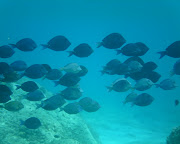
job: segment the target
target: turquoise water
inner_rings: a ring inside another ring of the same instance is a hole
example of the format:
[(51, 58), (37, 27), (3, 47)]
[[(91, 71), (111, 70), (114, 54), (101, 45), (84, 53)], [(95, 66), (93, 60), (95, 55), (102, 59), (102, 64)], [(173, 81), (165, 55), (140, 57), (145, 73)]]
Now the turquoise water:
[[(129, 105), (123, 105), (122, 102), (128, 93), (122, 93), (112, 92), (108, 93), (106, 86), (110, 85), (115, 80), (121, 76), (111, 76), (107, 75), (101, 76), (100, 71), (103, 65), (115, 57), (121, 61), (125, 61), (128, 57), (121, 55), (116, 56), (115, 51), (103, 48), (96, 49), (96, 42), (100, 41), (107, 35), (113, 32), (121, 33), (127, 41), (127, 43), (140, 41), (146, 44), (150, 49), (146, 55), (142, 56), (143, 61), (150, 61), (152, 60), (158, 64), (158, 68), (156, 71), (162, 75), (160, 81), (168, 77), (173, 65), (177, 59), (166, 56), (159, 61), (159, 56), (156, 52), (163, 50), (172, 43), (180, 39), (180, 2), (177, 0), (149, 0), (145, 1), (139, 0), (75, 0), (15, 0), (0, 0), (0, 13), (1, 17), (0, 28), (0, 45), (4, 45), (10, 43), (15, 43), (20, 39), (28, 37), (34, 39), (38, 45), (46, 42), (53, 37), (57, 35), (64, 35), (70, 40), (72, 44), (67, 50), (71, 50), (80, 43), (85, 42), (92, 46), (94, 52), (89, 58), (68, 57), (67, 52), (57, 52), (49, 50), (41, 50), (40, 45), (35, 51), (26, 53), (18, 50), (10, 59), (1, 59), (1, 61), (12, 62), (19, 59), (23, 60), (29, 65), (37, 63), (46, 63), (55, 68), (59, 68), (71, 62), (76, 62), (87, 67), (89, 71), (87, 75), (83, 77), (80, 83), (84, 96), (88, 96), (98, 101), (101, 105), (101, 109), (94, 113), (90, 113), (82, 112), (82, 116), (85, 120), (97, 133), (102, 144), (165, 144), (166, 138), (173, 128), (180, 125), (180, 106), (174, 107), (174, 100), (179, 98), (180, 88), (178, 87), (172, 91), (164, 91), (154, 87), (147, 91), (150, 94), (156, 99), (149, 107), (132, 107)], [(55, 88), (52, 82), (45, 80), (46, 81), (36, 80), (42, 85), (50, 91), (56, 93), (65, 88), (60, 86)], [(173, 77), (180, 86), (180, 76), (173, 76)]]

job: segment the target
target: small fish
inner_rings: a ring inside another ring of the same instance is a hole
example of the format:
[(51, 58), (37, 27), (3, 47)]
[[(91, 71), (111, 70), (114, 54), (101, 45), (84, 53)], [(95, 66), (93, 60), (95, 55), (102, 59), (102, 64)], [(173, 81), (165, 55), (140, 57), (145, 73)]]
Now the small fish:
[(81, 58), (83, 57), (87, 57), (91, 55), (93, 53), (93, 49), (87, 44), (85, 43), (83, 43), (79, 45), (72, 50), (74, 51), (68, 51), (69, 55), (69, 57), (73, 55), (74, 55)]
[(5, 46), (1, 46), (0, 49), (0, 58), (8, 58), (12, 56), (13, 56), (13, 55), (15, 52), (13, 48), (8, 45), (3, 45)]
[(46, 110), (50, 110), (48, 111), (54, 110), (64, 105), (66, 102), (63, 97), (59, 94), (57, 94), (53, 96), (41, 102), (41, 103), (37, 108), (41, 107)]
[(180, 75), (180, 60), (177, 60), (174, 65), (173, 68), (171, 75), (172, 77), (175, 73), (175, 75)]
[(157, 65), (157, 64), (151, 61), (146, 63), (143, 65), (142, 71), (147, 72), (155, 70), (158, 66)]
[(97, 44), (97, 48), (101, 47), (102, 46), (109, 49), (115, 49), (120, 48), (125, 42), (126, 44), (126, 41), (122, 35), (118, 33), (112, 33), (110, 34), (103, 39), (102, 42), (98, 42)]
[(24, 83), (20, 85), (16, 85), (16, 90), (20, 89), (20, 88), (24, 91), (28, 92), (32, 92), (40, 88), (38, 86), (34, 81), (26, 81), (28, 82), (24, 82)]
[(10, 64), (10, 67), (15, 71), (23, 71), (27, 68), (27, 64), (23, 61), (19, 60), (15, 61), (14, 62)]
[(104, 67), (103, 65), (103, 70), (101, 70), (102, 75), (105, 74), (115, 74), (116, 70), (119, 66), (121, 63), (118, 59), (114, 59), (110, 60)]
[(82, 98), (79, 102), (79, 103), (83, 110), (85, 110), (87, 112), (94, 112), (100, 109), (101, 105), (100, 107), (99, 103), (89, 97), (86, 97)]
[(60, 70), (56, 69), (51, 69), (44, 77), (43, 79), (45, 79), (45, 78), (49, 80), (57, 80), (61, 78), (63, 74), (62, 73)]
[(124, 79), (118, 79), (116, 80), (111, 84), (112, 85), (107, 87), (109, 91), (109, 92), (113, 90), (117, 92), (125, 92), (132, 88), (131, 84), (128, 80)]
[(141, 78), (143, 79), (138, 80), (135, 85), (134, 88), (139, 91), (144, 91), (151, 88), (153, 84), (154, 83), (150, 80), (146, 78)]
[(175, 102), (175, 106), (179, 105), (179, 100), (176, 99)]
[(167, 47), (165, 51), (161, 51), (157, 53), (160, 54), (160, 59), (164, 57), (166, 55), (173, 58), (180, 58), (180, 41), (176, 41), (174, 42), (170, 45)]
[(144, 43), (138, 42), (136, 43), (130, 43), (126, 45), (119, 50), (117, 50), (117, 54), (120, 54), (121, 53), (126, 56), (142, 56), (147, 53), (147, 52), (149, 49)]
[(20, 40), (15, 44), (9, 44), (12, 46), (19, 49), (20, 50), (25, 52), (32, 51), (37, 48), (37, 44), (31, 39), (29, 38), (25, 38)]
[(50, 40), (49, 41), (47, 44), (43, 44), (41, 45), (45, 48), (48, 48), (55, 51), (63, 51), (67, 49), (71, 44), (67, 38), (63, 36), (59, 35), (60, 36), (56, 36), (54, 37)]
[(132, 105), (143, 106), (141, 107), (146, 106), (147, 106), (151, 104), (154, 100), (154, 98), (150, 95), (146, 93), (141, 93), (143, 94), (138, 95), (134, 100), (132, 104)]
[(61, 90), (61, 95), (62, 95), (64, 99), (69, 100), (74, 100), (79, 99), (82, 95), (81, 89), (80, 88), (76, 88), (69, 87), (65, 88), (62, 92)]
[(2, 107), (7, 110), (10, 111), (15, 112), (21, 110), (23, 107), (24, 109), (24, 106), (21, 102), (17, 101), (11, 101), (1, 106), (0, 107)]
[(75, 63), (70, 63), (64, 66), (65, 67), (60, 68), (60, 71), (64, 71), (68, 73), (78, 73), (82, 70), (79, 64)]
[(31, 117), (29, 118), (24, 121), (21, 120), (21, 125), (23, 125), (27, 127), (29, 129), (38, 129), (41, 125), (41, 123), (39, 119), (35, 117)]
[(43, 65), (39, 64), (34, 64), (32, 65), (26, 69), (24, 75), (32, 79), (36, 79), (41, 78), (45, 76), (45, 73), (46, 75), (48, 71), (46, 69)]
[(72, 73), (67, 73), (58, 80), (60, 81), (54, 81), (55, 85), (55, 86), (59, 85), (59, 84), (67, 87), (74, 86), (82, 79), (80, 78), (74, 74)]
[(88, 70), (85, 66), (81, 65), (80, 64), (81, 71), (77, 72), (79, 73), (74, 74), (79, 77), (85, 76), (88, 72)]
[(0, 62), (0, 74), (4, 74), (10, 71), (11, 68), (10, 67), (8, 63), (4, 62)]
[(78, 102), (72, 102), (74, 103), (70, 103), (66, 105), (62, 108), (61, 107), (61, 112), (63, 109), (66, 113), (71, 114), (76, 114), (82, 111), (82, 109)]
[(163, 89), (164, 90), (171, 90), (176, 88), (177, 86), (175, 81), (171, 79), (166, 79), (162, 81), (161, 80), (160, 84), (155, 84), (157, 88), (158, 87), (159, 87)]
[(28, 100), (31, 101), (39, 101), (45, 97), (43, 93), (38, 89), (32, 92), (30, 92), (24, 97)]

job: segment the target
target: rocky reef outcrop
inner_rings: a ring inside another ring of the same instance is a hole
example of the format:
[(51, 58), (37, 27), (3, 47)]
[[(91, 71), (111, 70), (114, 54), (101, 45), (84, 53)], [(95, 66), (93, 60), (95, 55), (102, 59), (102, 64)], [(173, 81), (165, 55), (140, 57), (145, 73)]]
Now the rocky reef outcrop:
[[(21, 90), (15, 90), (15, 84), (10, 84), (9, 86), (13, 91), (12, 100), (18, 100), (22, 102), (24, 107), (21, 111), (15, 112), (8, 111), (4, 109), (0, 109), (0, 144), (13, 144), (11, 143), (18, 144), (99, 144), (95, 137), (88, 127), (84, 120), (81, 118), (80, 114), (74, 115), (70, 115), (58, 109), (53, 111), (47, 111), (41, 108), (37, 109), (36, 105), (41, 102), (35, 102), (29, 101), (23, 98), (26, 93)], [(40, 120), (42, 124), (39, 128), (34, 130), (26, 128), (26, 127), (20, 124), (20, 120), (24, 120), (30, 117), (36, 117)], [(52, 94), (44, 89), (45, 88), (40, 88), (47, 97), (53, 96)], [(21, 83), (25, 80), (22, 80), (18, 83)]]
[(170, 134), (167, 138), (167, 139), (166, 143), (169, 144), (180, 144), (180, 126), (175, 128), (174, 128)]

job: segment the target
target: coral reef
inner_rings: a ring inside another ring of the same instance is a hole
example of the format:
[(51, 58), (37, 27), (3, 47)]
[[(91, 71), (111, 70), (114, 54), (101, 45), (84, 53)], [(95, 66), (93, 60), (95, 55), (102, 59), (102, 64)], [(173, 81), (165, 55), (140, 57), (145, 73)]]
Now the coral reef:
[(165, 143), (170, 144), (180, 144), (180, 126), (175, 128), (174, 128), (170, 134), (167, 138), (167, 142)]
[[(58, 109), (53, 111), (47, 111), (41, 108), (37, 109), (36, 105), (41, 102), (32, 102), (27, 100), (23, 98), (26, 93), (24, 91), (20, 90), (15, 90), (15, 85), (17, 84), (13, 83), (15, 84), (9, 84), (9, 85), (13, 91), (12, 99), (21, 101), (24, 104), (24, 108), (18, 112), (11, 112), (4, 109), (0, 109), (0, 144), (9, 144), (13, 143), (20, 144), (99, 144), (99, 143), (95, 138), (91, 132), (87, 125), (81, 117), (80, 114), (74, 115), (70, 115)], [(41, 121), (42, 125), (42, 126), (35, 130), (28, 129), (24, 126), (20, 124), (20, 120), (24, 120), (30, 117), (36, 117)], [(49, 97), (53, 95), (49, 92), (48, 92), (43, 88), (41, 88), (46, 96), (47, 97)], [(20, 83), (21, 83), (25, 80), (21, 80)]]

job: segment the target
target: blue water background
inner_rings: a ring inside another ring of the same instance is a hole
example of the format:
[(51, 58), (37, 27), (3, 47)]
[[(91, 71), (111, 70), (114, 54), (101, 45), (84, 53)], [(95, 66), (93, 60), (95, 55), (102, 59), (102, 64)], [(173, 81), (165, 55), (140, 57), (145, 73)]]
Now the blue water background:
[[(105, 64), (112, 59), (117, 58), (121, 61), (125, 61), (128, 57), (121, 55), (116, 56), (116, 52), (102, 47), (97, 49), (95, 43), (101, 41), (103, 37), (113, 32), (121, 33), (127, 41), (127, 43), (140, 41), (145, 43), (150, 49), (146, 55), (142, 56), (144, 61), (153, 61), (157, 63), (159, 67), (156, 71), (162, 75), (161, 80), (168, 78), (176, 59), (165, 56), (163, 59), (159, 60), (159, 55), (156, 53), (163, 50), (174, 41), (180, 40), (180, 1), (176, 0), (123, 0), (66, 0), (0, 0), (0, 15), (1, 19), (0, 26), (0, 45), (11, 43), (15, 43), (20, 39), (28, 37), (34, 39), (39, 46), (34, 52), (22, 52), (16, 49), (16, 53), (10, 59), (1, 59), (1, 61), (5, 61), (10, 63), (16, 60), (23, 60), (29, 65), (37, 63), (45, 63), (50, 64), (52, 68), (59, 68), (71, 62), (76, 62), (87, 67), (89, 71), (87, 75), (81, 79), (80, 85), (84, 92), (84, 96), (88, 96), (100, 102), (101, 108), (98, 112), (90, 114), (82, 113), (87, 121), (92, 119), (92, 126), (107, 120), (107, 124), (111, 125), (115, 123), (121, 124), (120, 120), (124, 117), (138, 121), (143, 124), (144, 127), (151, 128), (169, 133), (172, 128), (180, 124), (180, 107), (174, 107), (174, 99), (180, 99), (180, 88), (178, 87), (172, 91), (164, 91), (154, 87), (147, 91), (150, 94), (156, 99), (150, 106), (142, 108), (134, 106), (133, 108), (129, 105), (123, 105), (122, 102), (129, 92), (123, 93), (112, 92), (108, 93), (106, 86), (109, 86), (113, 81), (122, 76), (111, 76), (107, 75), (101, 76), (100, 71)], [(68, 57), (68, 53), (64, 52), (56, 52), (48, 49), (42, 50), (41, 44), (45, 44), (50, 39), (57, 35), (63, 35), (67, 37), (72, 44), (67, 50), (71, 50), (80, 43), (87, 43), (91, 45), (95, 52), (88, 58)], [(56, 93), (65, 88), (61, 86), (54, 88), (53, 82), (46, 80), (36, 80), (51, 92)], [(173, 76), (173, 77), (180, 86), (180, 76)], [(135, 82), (128, 78), (133, 84)]]

